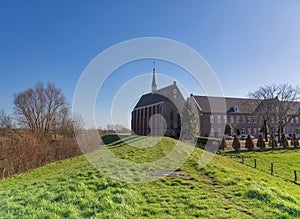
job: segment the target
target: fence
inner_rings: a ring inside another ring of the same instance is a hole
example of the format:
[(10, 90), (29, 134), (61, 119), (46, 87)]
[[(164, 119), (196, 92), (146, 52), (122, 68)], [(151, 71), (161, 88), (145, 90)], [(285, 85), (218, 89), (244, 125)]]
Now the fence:
[(259, 170), (269, 174), (287, 181), (293, 182), (296, 184), (300, 184), (298, 181), (297, 175), (298, 171), (297, 169), (285, 169), (285, 167), (282, 167), (282, 163), (278, 162), (270, 162), (266, 161), (261, 158), (257, 158), (249, 157), (243, 155), (239, 156), (230, 155), (230, 158), (245, 165)]

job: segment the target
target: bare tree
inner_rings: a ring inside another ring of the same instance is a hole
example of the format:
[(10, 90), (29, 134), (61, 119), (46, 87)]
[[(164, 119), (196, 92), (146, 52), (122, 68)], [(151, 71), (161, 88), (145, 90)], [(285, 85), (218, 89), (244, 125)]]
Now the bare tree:
[[(280, 142), (280, 136), (283, 132), (283, 128), (294, 118), (299, 115), (300, 111), (300, 103), (298, 102), (300, 97), (300, 90), (298, 86), (294, 87), (288, 84), (274, 85), (275, 84), (261, 87), (257, 90), (249, 94), (250, 97), (256, 100), (258, 105), (255, 113), (259, 115), (263, 120), (263, 124), (265, 128), (268, 123), (271, 116), (277, 118), (278, 128), (278, 137)], [(265, 133), (265, 139), (267, 139), (267, 133)]]
[(256, 100), (256, 108), (254, 113), (260, 120), (258, 121), (261, 121), (264, 128), (265, 139), (268, 139), (267, 135), (268, 135), (267, 129), (268, 123), (270, 118), (275, 115), (276, 111), (275, 110), (278, 101), (276, 97), (277, 96), (278, 88), (276, 85), (267, 85), (269, 86), (261, 87), (255, 91), (248, 94), (249, 97), (255, 100)]
[(300, 113), (300, 103), (298, 102), (300, 97), (300, 89), (298, 86), (294, 87), (292, 85), (284, 84), (283, 84), (278, 86), (278, 91), (277, 95), (278, 99), (277, 105), (276, 107), (278, 124), (279, 128), (278, 131), (278, 135), (283, 132), (284, 127), (293, 119), (299, 115)]
[(77, 113), (73, 113), (72, 118), (72, 125), (73, 131), (75, 135), (79, 134), (84, 128), (85, 125), (83, 117), (79, 114)]
[(43, 136), (51, 135), (64, 126), (69, 119), (69, 112), (67, 103), (65, 98), (60, 89), (56, 88), (53, 83), (47, 83), (46, 87), (42, 82), (37, 82), (34, 87), (18, 93), (14, 95), (14, 100), (16, 119), (20, 126), (26, 127)]
[(13, 119), (8, 115), (3, 111), (5, 110), (1, 110), (0, 113), (0, 128), (9, 128), (9, 129), (13, 127), (14, 126), (13, 123)]

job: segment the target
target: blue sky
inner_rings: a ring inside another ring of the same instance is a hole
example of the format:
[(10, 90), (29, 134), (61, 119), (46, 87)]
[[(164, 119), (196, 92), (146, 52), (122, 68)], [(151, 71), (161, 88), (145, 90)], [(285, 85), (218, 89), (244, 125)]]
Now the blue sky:
[[(260, 86), (271, 83), (290, 83), (296, 85), (300, 84), (300, 1), (296, 0), (278, 1), (261, 0), (194, 1), (73, 1), (8, 1), (1, 0), (0, 5), (0, 72), (1, 76), (0, 85), (0, 107), (9, 113), (13, 113), (13, 94), (28, 88), (38, 81), (51, 81), (61, 88), (71, 105), (74, 91), (77, 82), (83, 71), (93, 58), (106, 49), (125, 40), (141, 37), (163, 37), (179, 41), (191, 47), (204, 57), (214, 70), (220, 81), (225, 95), (243, 97)], [(114, 73), (103, 88), (106, 98), (98, 97), (98, 126), (105, 127), (110, 121), (106, 113), (112, 111), (106, 107), (110, 105), (109, 98), (114, 96), (119, 87), (128, 79), (152, 72), (152, 60), (146, 60), (126, 65)], [(157, 61), (157, 71), (171, 78), (182, 82), (185, 86), (190, 88), (189, 93), (201, 94), (202, 90), (191, 81), (186, 78), (186, 74), (179, 68), (163, 62)], [(145, 79), (145, 85), (141, 92), (150, 92), (150, 82)], [(128, 126), (128, 119), (123, 116), (117, 122)], [(161, 79), (159, 87), (166, 85), (169, 81)]]

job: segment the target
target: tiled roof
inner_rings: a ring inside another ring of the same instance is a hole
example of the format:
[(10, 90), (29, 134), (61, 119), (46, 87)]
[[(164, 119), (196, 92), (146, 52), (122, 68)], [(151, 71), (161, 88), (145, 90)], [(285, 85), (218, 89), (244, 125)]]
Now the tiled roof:
[[(223, 111), (224, 113), (224, 109), (227, 113), (231, 114), (235, 114), (239, 113), (244, 114), (249, 114), (253, 113), (256, 108), (257, 108), (258, 104), (257, 100), (253, 99), (243, 98), (219, 97), (196, 96), (195, 96), (192, 96), (193, 98), (197, 103), (203, 113), (210, 113), (211, 111), (211, 105), (218, 106), (213, 109), (220, 109), (219, 112)], [(214, 110), (215, 114), (219, 111)]]

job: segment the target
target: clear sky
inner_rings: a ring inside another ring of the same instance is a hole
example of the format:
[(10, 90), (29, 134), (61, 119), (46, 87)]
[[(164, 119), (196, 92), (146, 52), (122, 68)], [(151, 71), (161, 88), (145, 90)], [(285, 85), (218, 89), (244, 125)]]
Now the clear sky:
[[(0, 108), (9, 113), (13, 113), (13, 94), (31, 87), (38, 81), (46, 82), (51, 81), (62, 90), (71, 106), (74, 90), (78, 80), (83, 71), (93, 58), (106, 49), (125, 40), (141, 37), (163, 37), (179, 41), (191, 47), (203, 56), (214, 70), (220, 81), (225, 95), (230, 96), (243, 97), (260, 86), (271, 83), (290, 83), (296, 85), (300, 84), (300, 0), (263, 0), (180, 1), (167, 0), (161, 1), (80, 1), (72, 0), (19, 1), (1, 0), (0, 5)], [(116, 97), (117, 91), (132, 78), (152, 72), (152, 60), (145, 60), (128, 64), (117, 70), (109, 79), (103, 88), (104, 96), (99, 95), (97, 102), (99, 110), (98, 115), (106, 115), (101, 118), (97, 118), (97, 126), (105, 127), (110, 122), (108, 118), (111, 111), (107, 106), (111, 104), (106, 101)], [(167, 63), (156, 61), (157, 70), (162, 76), (158, 78), (158, 87), (166, 85), (174, 79), (190, 88), (187, 93), (202, 94), (202, 90), (189, 80), (184, 71)], [(140, 88), (141, 94), (150, 92), (151, 75), (147, 74), (144, 78)], [(116, 123), (121, 123), (128, 126), (128, 117), (116, 114)]]

